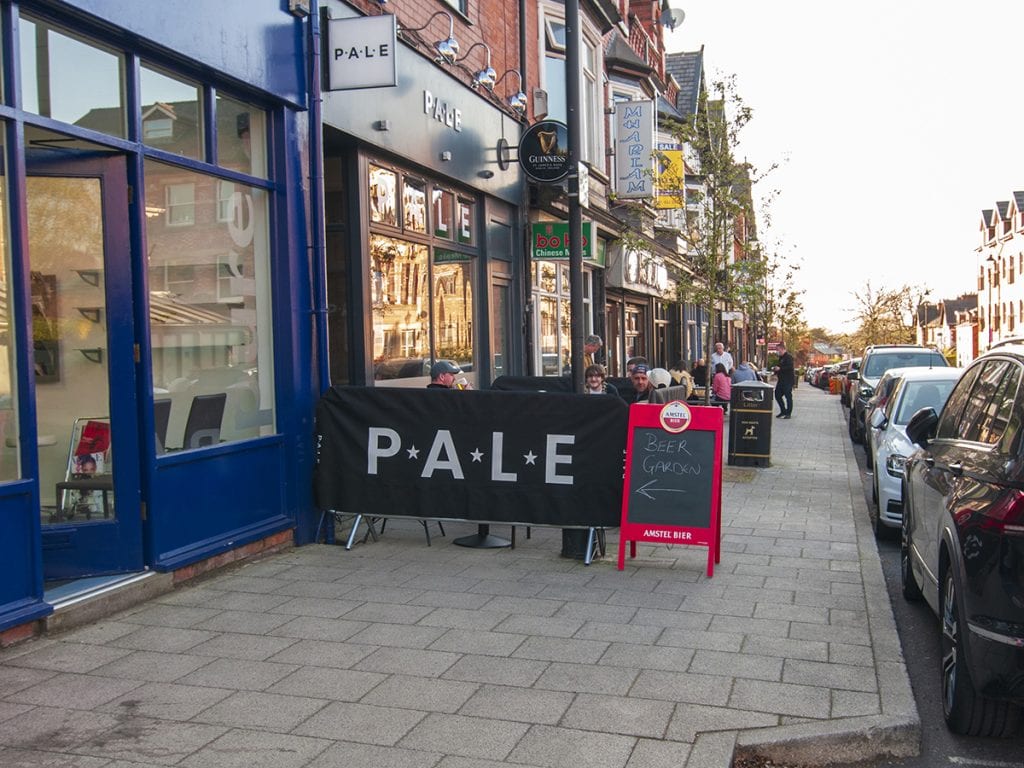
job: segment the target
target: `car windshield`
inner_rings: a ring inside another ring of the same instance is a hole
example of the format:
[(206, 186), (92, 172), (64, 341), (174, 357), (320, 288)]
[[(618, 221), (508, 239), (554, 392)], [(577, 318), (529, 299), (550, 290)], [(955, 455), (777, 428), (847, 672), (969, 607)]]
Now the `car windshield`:
[(879, 377), (891, 368), (902, 367), (946, 367), (946, 361), (939, 353), (928, 350), (912, 350), (905, 351), (871, 355), (868, 360), (866, 366), (862, 372), (863, 376), (873, 378)]
[(956, 379), (935, 381), (908, 381), (904, 383), (903, 394), (894, 422), (899, 425), (906, 425), (914, 414), (919, 410), (926, 407), (931, 407), (938, 413), (944, 405), (956, 381)]

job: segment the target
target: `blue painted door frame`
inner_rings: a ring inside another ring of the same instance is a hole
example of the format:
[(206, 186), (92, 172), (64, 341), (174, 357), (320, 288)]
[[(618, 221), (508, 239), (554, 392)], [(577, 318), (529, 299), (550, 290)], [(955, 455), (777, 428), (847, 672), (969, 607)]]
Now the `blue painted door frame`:
[[(100, 183), (103, 233), (103, 268), (98, 277), (104, 290), (104, 307), (107, 341), (102, 353), (106, 362), (109, 382), (109, 410), (105, 414), (81, 413), (82, 417), (109, 416), (111, 428), (111, 451), (114, 466), (113, 513), (110, 518), (99, 517), (83, 522), (59, 522), (42, 526), (43, 568), (45, 579), (64, 579), (141, 570), (143, 564), (140, 477), (134, 350), (135, 337), (132, 321), (132, 280), (125, 157), (116, 155), (48, 151), (40, 158), (30, 152), (26, 159), (26, 176), (95, 179)], [(33, 194), (45, 194), (41, 192), (28, 192), (29, 203)], [(61, 311), (66, 315), (72, 309), (65, 306)]]

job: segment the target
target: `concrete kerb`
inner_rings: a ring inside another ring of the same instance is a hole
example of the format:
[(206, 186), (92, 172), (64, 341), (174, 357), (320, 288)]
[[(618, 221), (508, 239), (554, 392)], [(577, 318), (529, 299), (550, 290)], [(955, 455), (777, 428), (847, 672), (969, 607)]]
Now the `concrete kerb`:
[(726, 766), (739, 757), (761, 757), (777, 762), (787, 761), (811, 765), (830, 765), (859, 762), (891, 757), (897, 758), (914, 756), (920, 753), (921, 724), (903, 657), (894, 617), (865, 501), (852, 444), (842, 439), (849, 480), (851, 504), (857, 538), (869, 627), (882, 712), (878, 715), (847, 718), (740, 731), (735, 734), (734, 748)]

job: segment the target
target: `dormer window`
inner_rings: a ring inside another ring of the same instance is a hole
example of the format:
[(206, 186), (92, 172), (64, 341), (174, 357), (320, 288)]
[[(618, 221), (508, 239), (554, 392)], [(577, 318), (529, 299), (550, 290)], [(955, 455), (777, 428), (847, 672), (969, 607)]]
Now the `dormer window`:
[(163, 139), (170, 139), (173, 135), (173, 123), (170, 117), (156, 117), (145, 121), (143, 124), (143, 141), (148, 142)]

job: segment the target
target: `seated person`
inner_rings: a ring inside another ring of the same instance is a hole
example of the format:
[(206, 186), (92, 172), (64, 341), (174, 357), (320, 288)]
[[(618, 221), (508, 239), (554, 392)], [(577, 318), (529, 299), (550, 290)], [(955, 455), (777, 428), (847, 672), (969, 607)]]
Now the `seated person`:
[(584, 378), (584, 392), (587, 394), (605, 394), (618, 395), (618, 391), (616, 387), (606, 381), (606, 376), (603, 366), (599, 364), (592, 364), (585, 369)]
[(690, 372), (696, 386), (703, 387), (707, 385), (707, 367), (704, 359), (698, 359), (694, 364), (694, 365)]
[(732, 384), (748, 381), (758, 381), (758, 376), (752, 363), (748, 362), (742, 362), (733, 370), (731, 377)]
[(630, 377), (633, 384), (633, 396), (632, 403), (646, 403), (650, 402), (650, 393), (654, 391), (655, 387), (648, 376), (650, 371), (649, 366), (643, 363), (639, 363), (634, 366)]
[(719, 362), (715, 367), (715, 371), (711, 386), (712, 390), (712, 404), (722, 405), (724, 409), (730, 401), (731, 397), (731, 388), (732, 382), (724, 364)]

